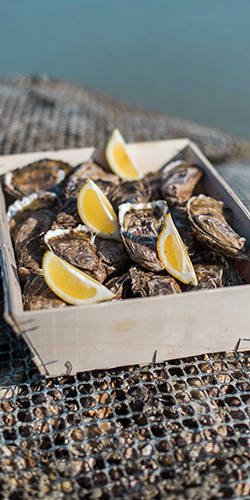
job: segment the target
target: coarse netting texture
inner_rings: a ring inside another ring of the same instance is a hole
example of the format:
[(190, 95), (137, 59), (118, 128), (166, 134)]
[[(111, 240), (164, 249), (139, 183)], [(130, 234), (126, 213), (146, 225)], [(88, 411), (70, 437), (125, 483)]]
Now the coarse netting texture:
[(46, 379), (40, 375), (32, 362), (28, 348), (22, 338), (16, 338), (10, 327), (1, 318), (0, 329), (0, 386), (1, 390), (0, 431), (0, 500), (57, 499), (103, 499), (194, 499), (213, 500), (221, 498), (237, 499), (250, 497), (250, 452), (249, 443), (250, 421), (250, 352), (240, 353), (235, 352), (211, 354), (142, 366), (133, 366), (79, 373), (75, 376), (64, 376)]

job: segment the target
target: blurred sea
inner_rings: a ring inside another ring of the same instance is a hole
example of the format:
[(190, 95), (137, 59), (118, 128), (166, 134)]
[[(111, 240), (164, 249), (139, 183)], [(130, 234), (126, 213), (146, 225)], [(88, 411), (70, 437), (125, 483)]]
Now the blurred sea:
[(16, 74), (44, 74), (83, 84), (121, 98), (133, 101), (145, 107), (192, 119), (250, 139), (250, 0), (216, 0), (139, 0), (124, 2), (119, 0), (0, 0), (0, 77)]

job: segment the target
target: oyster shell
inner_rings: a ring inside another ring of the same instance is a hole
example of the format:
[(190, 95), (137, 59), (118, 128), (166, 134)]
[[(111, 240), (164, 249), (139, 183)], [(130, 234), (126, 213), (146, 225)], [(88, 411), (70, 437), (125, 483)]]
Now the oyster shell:
[(142, 202), (146, 203), (150, 200), (151, 190), (150, 185), (147, 179), (143, 178), (143, 179), (135, 181), (128, 182), (126, 181), (122, 181), (110, 191), (109, 196), (109, 200), (113, 207), (116, 212), (118, 212), (118, 208), (120, 204), (128, 202), (133, 203), (142, 203)]
[(168, 211), (168, 207), (165, 201), (160, 200), (146, 204), (136, 204), (128, 203), (120, 205), (119, 210), (119, 220), (121, 228), (121, 235), (131, 259), (146, 269), (154, 271), (162, 271), (164, 268), (162, 264), (158, 258), (156, 246), (159, 235), (163, 228), (164, 224), (164, 218)]
[(190, 256), (194, 254), (197, 249), (200, 243), (195, 239), (192, 231), (191, 226), (188, 220), (187, 215), (186, 207), (182, 207), (171, 207), (170, 212), (175, 225), (186, 247), (187, 251)]
[(119, 183), (119, 179), (116, 175), (106, 172), (98, 166), (93, 162), (87, 162), (78, 166), (70, 176), (64, 191), (65, 198), (77, 197), (79, 192), (81, 188), (87, 181), (89, 179), (93, 180), (108, 198), (110, 191), (113, 187)]
[(167, 201), (170, 206), (177, 205), (181, 205), (187, 201), (191, 196), (196, 185), (200, 179), (202, 175), (202, 171), (197, 167), (189, 163), (178, 160), (170, 163), (162, 170), (161, 179), (161, 187), (162, 197)]
[(107, 277), (110, 277), (115, 274), (121, 275), (119, 274), (125, 270), (129, 266), (130, 260), (124, 244), (122, 241), (103, 239), (96, 236), (94, 241), (97, 248), (97, 254), (100, 260), (104, 265), (107, 273)]
[(165, 274), (156, 274), (152, 272), (146, 272), (141, 269), (137, 267), (132, 267), (129, 271), (130, 276), (132, 284), (131, 286), (133, 295), (137, 297), (152, 296), (173, 294), (177, 293), (181, 293), (181, 289), (179, 285), (171, 275)]
[(56, 195), (57, 194), (46, 192), (38, 192), (26, 197), (21, 200), (17, 200), (8, 208), (7, 217), (9, 224), (11, 235), (14, 242), (16, 254), (19, 255), (21, 249), (33, 238), (48, 230), (61, 205), (59, 200)]
[(231, 286), (243, 284), (242, 278), (240, 277), (233, 261), (216, 252), (207, 250), (195, 255), (192, 259), (198, 282), (198, 284), (195, 288), (191, 285), (187, 286), (187, 291), (191, 290), (208, 289), (214, 288)]
[(127, 296), (128, 292), (130, 289), (130, 281), (131, 281), (129, 272), (127, 272), (118, 277), (115, 277), (108, 281), (105, 285), (111, 292), (115, 294), (115, 299), (113, 300), (118, 300), (125, 299)]
[(74, 266), (85, 272), (93, 278), (102, 283), (107, 278), (106, 266), (102, 263), (97, 254), (97, 249), (94, 243), (94, 237), (91, 231), (85, 225), (80, 225), (74, 229), (61, 229), (51, 230), (46, 233), (44, 237), (44, 241), (51, 251)]
[(46, 159), (42, 159), (26, 166), (7, 173), (5, 176), (5, 188), (7, 192), (16, 198), (20, 199), (24, 196), (28, 196), (33, 193), (40, 191), (48, 191), (52, 190), (54, 191), (59, 190), (59, 187), (67, 175), (71, 172), (72, 168), (69, 164), (58, 160)]
[(73, 198), (66, 199), (66, 200), (57, 215), (51, 227), (52, 230), (59, 229), (64, 229), (75, 228), (79, 225), (83, 223), (82, 222), (78, 213), (77, 202), (77, 198), (75, 197), (71, 197)]
[(227, 213), (228, 209), (225, 208), (223, 202), (217, 201), (213, 198), (202, 195), (197, 196), (199, 197), (192, 197), (187, 204), (187, 210), (188, 218), (191, 224), (194, 235), (200, 242), (207, 245), (214, 250), (219, 252), (226, 256), (239, 260), (243, 260), (250, 261), (250, 250), (245, 238), (239, 236), (228, 223), (226, 219), (228, 219)]
[(28, 278), (24, 288), (23, 295), (23, 302), (25, 311), (26, 310), (51, 309), (56, 308), (62, 308), (67, 306), (67, 304), (53, 293), (47, 285), (43, 276), (32, 273)]

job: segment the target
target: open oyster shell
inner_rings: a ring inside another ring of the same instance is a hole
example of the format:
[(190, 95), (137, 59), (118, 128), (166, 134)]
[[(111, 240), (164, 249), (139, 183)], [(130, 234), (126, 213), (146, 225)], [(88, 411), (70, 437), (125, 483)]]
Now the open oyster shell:
[(28, 196), (33, 193), (43, 190), (44, 191), (57, 190), (67, 175), (71, 172), (72, 168), (69, 164), (58, 160), (43, 159), (8, 173), (5, 176), (5, 188), (7, 192), (16, 198), (20, 199), (24, 196)]
[(156, 246), (159, 235), (163, 228), (164, 224), (164, 218), (168, 211), (168, 207), (166, 202), (162, 200), (157, 201), (146, 204), (143, 203), (139, 204), (126, 203), (119, 206), (119, 221), (121, 228), (121, 235), (127, 249), (129, 255), (132, 260), (142, 266), (142, 267), (152, 271), (162, 271), (164, 268), (162, 264), (158, 258)]
[(125, 181), (120, 181), (120, 183), (111, 190), (109, 194), (109, 200), (113, 207), (116, 212), (118, 212), (118, 207), (123, 203), (129, 202), (132, 203), (146, 203), (149, 201), (151, 194), (151, 190), (150, 185), (147, 179), (143, 178), (144, 179), (129, 182)]
[(111, 292), (115, 294), (115, 299), (112, 300), (119, 300), (127, 298), (127, 294), (129, 293), (131, 286), (131, 281), (129, 272), (127, 272), (118, 277), (114, 277), (108, 281), (105, 285)]
[(97, 249), (94, 243), (94, 237), (91, 231), (85, 225), (80, 225), (74, 229), (61, 229), (51, 230), (46, 233), (44, 237), (44, 240), (49, 249), (57, 255), (71, 264), (89, 275), (93, 278), (102, 283), (107, 277), (106, 267), (99, 258), (97, 254)]
[(131, 286), (133, 295), (137, 297), (151, 296), (166, 295), (170, 294), (181, 293), (181, 289), (179, 285), (171, 275), (165, 274), (156, 274), (152, 272), (146, 272), (141, 269), (137, 267), (132, 267), (129, 271), (130, 276), (132, 285)]
[(200, 242), (207, 245), (214, 250), (219, 252), (228, 257), (240, 260), (250, 261), (250, 250), (245, 238), (239, 236), (227, 222), (227, 213), (228, 209), (225, 208), (223, 203), (212, 198), (200, 194), (199, 196), (190, 198), (187, 204), (187, 210), (188, 218), (191, 224), (194, 235)]
[(107, 277), (110, 277), (114, 275), (119, 275), (127, 268), (128, 268), (131, 261), (125, 247), (124, 242), (110, 239), (103, 239), (97, 236), (96, 236), (94, 241), (97, 248), (97, 254), (101, 262), (102, 262), (106, 269)]
[(58, 212), (54, 221), (51, 227), (52, 230), (59, 229), (64, 229), (75, 228), (79, 225), (83, 223), (82, 222), (78, 213), (77, 202), (77, 198), (75, 197), (71, 197), (73, 198), (66, 199), (62, 206), (60, 211)]
[(119, 179), (116, 175), (106, 172), (92, 161), (81, 164), (77, 167), (69, 177), (67, 184), (64, 191), (64, 195), (66, 198), (77, 197), (79, 192), (81, 188), (87, 181), (89, 179), (93, 180), (107, 197), (108, 197), (111, 189), (119, 183)]
[(197, 167), (189, 163), (178, 160), (170, 163), (162, 170), (161, 179), (161, 187), (162, 197), (168, 202), (169, 206), (177, 205), (181, 205), (187, 201), (191, 196), (196, 185), (200, 179), (202, 175), (202, 171)]
[(188, 253), (191, 257), (195, 252), (200, 244), (194, 237), (191, 226), (188, 220), (187, 215), (186, 207), (177, 206), (175, 207), (171, 207), (170, 212), (174, 223), (184, 243)]
[(28, 278), (24, 288), (23, 295), (23, 302), (25, 311), (26, 310), (51, 309), (56, 308), (62, 308), (67, 306), (67, 304), (53, 293), (47, 285), (43, 276), (32, 273)]

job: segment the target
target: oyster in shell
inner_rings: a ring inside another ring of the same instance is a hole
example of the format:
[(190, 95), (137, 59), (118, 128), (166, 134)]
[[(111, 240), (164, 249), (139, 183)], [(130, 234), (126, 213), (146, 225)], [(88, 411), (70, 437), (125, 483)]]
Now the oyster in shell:
[(250, 250), (245, 238), (239, 236), (227, 222), (228, 217), (227, 214), (228, 209), (225, 208), (223, 203), (212, 198), (200, 194), (198, 197), (192, 197), (187, 204), (187, 210), (188, 218), (191, 224), (194, 235), (200, 242), (207, 245), (214, 250), (219, 252), (228, 257), (240, 260), (250, 261)]
[(190, 256), (194, 254), (197, 249), (200, 243), (195, 239), (192, 231), (191, 226), (188, 220), (187, 215), (186, 207), (178, 207), (171, 207), (170, 211), (174, 223), (184, 243), (188, 253)]
[(144, 179), (129, 182), (125, 181), (120, 181), (119, 185), (114, 187), (109, 194), (109, 200), (113, 207), (116, 212), (118, 212), (118, 207), (123, 203), (129, 202), (132, 203), (146, 203), (150, 200), (151, 190), (150, 185), (147, 179), (143, 178)]
[(64, 229), (75, 228), (79, 225), (83, 223), (82, 222), (78, 213), (77, 202), (77, 198), (75, 197), (71, 197), (73, 198), (66, 199), (57, 215), (51, 227), (52, 230), (59, 229)]
[(196, 185), (200, 179), (202, 175), (202, 171), (197, 167), (189, 163), (178, 160), (170, 163), (162, 170), (161, 179), (161, 187), (162, 197), (168, 202), (169, 206), (177, 205), (181, 205), (187, 201), (191, 196)]
[(165, 295), (173, 294), (177, 293), (181, 293), (181, 289), (179, 285), (173, 277), (167, 274), (156, 274), (152, 272), (146, 272), (141, 269), (137, 267), (132, 267), (129, 271), (130, 276), (132, 285), (131, 286), (133, 295), (137, 297)]
[(187, 291), (192, 290), (208, 289), (238, 285), (243, 284), (243, 280), (239, 275), (234, 263), (232, 259), (228, 259), (221, 254), (218, 253), (211, 250), (207, 250), (198, 254), (193, 257), (193, 263), (198, 282), (198, 285), (195, 287), (191, 285), (187, 286)]
[(161, 262), (158, 258), (156, 244), (164, 225), (164, 218), (168, 211), (168, 207), (166, 202), (162, 200), (157, 201), (146, 204), (138, 204), (126, 203), (119, 206), (119, 221), (121, 228), (121, 235), (129, 255), (132, 260), (142, 266), (142, 267), (152, 271), (162, 271), (164, 268)]
[(53, 293), (52, 291), (47, 285), (43, 276), (32, 273), (28, 278), (24, 288), (23, 295), (23, 302), (25, 311), (26, 310), (51, 309), (56, 308), (62, 308), (67, 306), (67, 304)]
[(118, 300), (125, 299), (131, 287), (130, 285), (130, 281), (131, 281), (129, 272), (128, 272), (118, 277), (115, 277), (108, 281), (105, 285), (111, 292), (115, 294), (115, 299), (113, 300)]
[(116, 175), (106, 172), (100, 167), (93, 162), (87, 162), (78, 166), (69, 177), (67, 184), (64, 191), (64, 195), (66, 198), (77, 197), (79, 192), (81, 188), (87, 181), (89, 179), (93, 180), (108, 198), (110, 191), (113, 187), (119, 183), (119, 179)]
[(103, 239), (97, 236), (96, 236), (94, 241), (97, 248), (97, 254), (100, 260), (104, 264), (108, 278), (114, 275), (118, 275), (125, 270), (129, 266), (130, 260), (124, 244), (122, 241), (120, 241), (109, 239)]
[(72, 167), (67, 163), (58, 160), (42, 159), (26, 166), (22, 168), (17, 169), (12, 172), (8, 172), (5, 176), (5, 188), (7, 192), (16, 198), (20, 199), (24, 196), (28, 196), (33, 193), (40, 191), (52, 191), (60, 192), (62, 183), (67, 175), (72, 171)]
[(44, 237), (44, 240), (49, 249), (58, 256), (65, 260), (70, 264), (76, 267), (101, 283), (107, 278), (106, 266), (102, 263), (97, 254), (97, 249), (94, 243), (94, 237), (91, 231), (85, 225), (80, 225), (74, 229), (61, 229), (51, 230), (46, 233)]
[(59, 200), (54, 193), (44, 192), (38, 192), (26, 197), (21, 200), (17, 200), (8, 208), (7, 217), (9, 224), (11, 235), (14, 242), (16, 254), (19, 255), (20, 250), (33, 238), (38, 236), (49, 229), (53, 220), (61, 205)]

